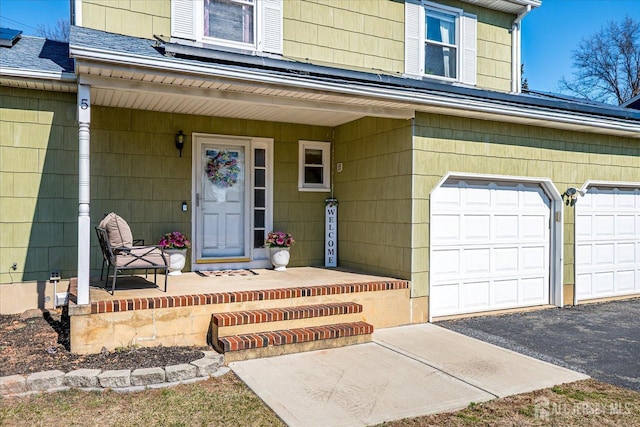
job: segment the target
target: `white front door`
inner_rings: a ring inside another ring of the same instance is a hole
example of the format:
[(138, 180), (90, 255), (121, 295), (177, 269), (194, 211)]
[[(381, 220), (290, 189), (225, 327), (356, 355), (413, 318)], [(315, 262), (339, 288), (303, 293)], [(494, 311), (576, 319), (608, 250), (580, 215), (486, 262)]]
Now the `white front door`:
[(584, 197), (579, 198), (575, 206), (576, 211), (575, 236), (576, 300), (584, 300), (635, 294), (640, 293), (640, 188), (612, 188), (591, 186)]
[(210, 141), (204, 141), (200, 146), (200, 159), (197, 174), (199, 178), (196, 199), (196, 235), (197, 259), (206, 259), (234, 258), (240, 260), (250, 257), (249, 241), (248, 237), (250, 228), (248, 209), (250, 209), (250, 184), (246, 166), (249, 159), (248, 142), (216, 140)]
[(545, 304), (549, 304), (550, 278), (550, 201), (541, 186), (535, 183), (516, 183), (449, 179), (431, 194), (431, 207), (430, 307), (430, 313), (432, 317)]

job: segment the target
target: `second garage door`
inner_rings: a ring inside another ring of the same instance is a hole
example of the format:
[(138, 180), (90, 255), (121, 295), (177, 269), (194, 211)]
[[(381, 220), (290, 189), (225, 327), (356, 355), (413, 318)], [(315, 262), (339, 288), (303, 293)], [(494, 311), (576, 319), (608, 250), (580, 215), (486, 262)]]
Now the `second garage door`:
[(588, 188), (586, 195), (578, 200), (576, 207), (576, 226), (575, 230), (576, 248), (576, 300), (583, 300), (619, 296), (640, 293), (640, 188), (611, 188), (594, 186)]
[(545, 304), (549, 304), (550, 274), (550, 201), (541, 187), (533, 183), (511, 183), (449, 179), (431, 194), (430, 311), (432, 317)]

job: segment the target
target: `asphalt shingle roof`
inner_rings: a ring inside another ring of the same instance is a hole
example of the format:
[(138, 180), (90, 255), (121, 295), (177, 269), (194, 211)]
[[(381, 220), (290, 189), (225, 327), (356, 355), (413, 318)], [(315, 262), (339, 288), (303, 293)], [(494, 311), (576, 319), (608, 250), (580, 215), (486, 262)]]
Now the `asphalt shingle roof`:
[(74, 62), (69, 56), (69, 47), (68, 43), (50, 40), (29, 36), (24, 36), (11, 47), (0, 47), (0, 70), (3, 68), (8, 68), (37, 71), (61, 72), (70, 73), (74, 73)]
[(71, 26), (70, 43), (71, 47), (94, 49), (116, 53), (125, 53), (151, 59), (160, 59), (181, 64), (223, 66), (230, 69), (242, 70), (253, 69), (264, 73), (285, 77), (289, 76), (306, 77), (317, 82), (321, 81), (345, 83), (353, 83), (364, 86), (401, 89), (411, 93), (431, 93), (454, 97), (472, 98), (507, 104), (516, 105), (522, 108), (542, 107), (556, 110), (599, 115), (640, 121), (640, 114), (637, 110), (606, 104), (538, 93), (513, 94), (447, 84), (428, 79), (411, 79), (397, 76), (348, 70), (268, 57), (262, 57), (233, 52), (227, 52), (209, 48), (187, 48), (188, 54), (165, 55), (165, 49), (175, 44), (167, 41), (157, 40), (144, 39), (105, 32), (88, 28)]

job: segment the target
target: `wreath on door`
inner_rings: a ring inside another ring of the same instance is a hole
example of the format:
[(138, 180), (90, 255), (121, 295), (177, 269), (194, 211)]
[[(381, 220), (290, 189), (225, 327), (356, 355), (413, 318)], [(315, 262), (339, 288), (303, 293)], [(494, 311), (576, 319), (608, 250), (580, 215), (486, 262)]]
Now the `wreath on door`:
[(236, 184), (240, 172), (240, 168), (237, 163), (237, 159), (233, 158), (229, 152), (221, 150), (214, 156), (210, 157), (207, 163), (206, 171), (208, 178), (212, 183), (214, 185), (221, 188), (229, 188)]

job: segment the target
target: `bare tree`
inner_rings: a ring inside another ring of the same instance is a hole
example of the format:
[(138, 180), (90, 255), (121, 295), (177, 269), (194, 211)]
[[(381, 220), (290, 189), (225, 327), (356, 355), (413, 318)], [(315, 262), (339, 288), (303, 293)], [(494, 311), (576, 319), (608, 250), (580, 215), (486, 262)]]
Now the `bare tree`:
[(525, 65), (523, 62), (521, 65), (521, 88), (522, 92), (527, 92), (529, 91), (529, 87), (528, 80), (524, 75), (525, 75)]
[(619, 23), (612, 21), (591, 37), (583, 39), (572, 53), (573, 80), (562, 79), (559, 83), (561, 91), (566, 91), (583, 98), (597, 101), (620, 104), (635, 96), (640, 94), (640, 23), (627, 16), (623, 21)]
[(37, 34), (40, 36), (50, 40), (62, 41), (66, 42), (69, 41), (70, 25), (69, 21), (60, 19), (53, 26), (47, 25), (42, 25), (38, 26), (37, 30)]

